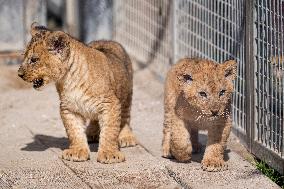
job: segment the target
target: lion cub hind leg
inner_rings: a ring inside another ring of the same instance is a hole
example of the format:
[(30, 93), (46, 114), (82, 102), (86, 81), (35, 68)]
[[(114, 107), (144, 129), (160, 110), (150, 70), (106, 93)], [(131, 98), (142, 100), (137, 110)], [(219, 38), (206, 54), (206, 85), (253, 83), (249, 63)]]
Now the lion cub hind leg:
[(198, 139), (199, 139), (198, 133), (198, 129), (196, 128), (191, 128), (190, 131), (190, 135), (192, 146), (192, 153), (199, 153), (201, 150), (202, 145), (201, 144)]
[(88, 142), (93, 142), (98, 143), (99, 141), (100, 128), (99, 123), (97, 120), (91, 120), (89, 125), (87, 126), (86, 131), (87, 138)]
[(162, 156), (165, 158), (172, 158), (172, 156), (170, 152), (170, 148), (171, 134), (170, 130), (167, 126), (165, 122), (164, 124), (163, 135), (162, 148), (163, 152)]
[(119, 143), (120, 147), (129, 147), (137, 145), (137, 143), (135, 137), (128, 124), (126, 124), (126, 126), (125, 124), (120, 132), (119, 137)]
[(71, 112), (67, 110), (61, 110), (61, 115), (68, 137), (70, 144), (69, 149), (66, 149), (63, 151), (62, 158), (66, 160), (73, 161), (85, 161), (89, 159), (90, 159), (90, 151), (88, 145), (86, 136), (84, 131), (84, 119), (79, 115)]
[(129, 94), (126, 102), (122, 108), (121, 121), (121, 130), (119, 136), (119, 146), (122, 147), (126, 147), (135, 146), (137, 143), (136, 139), (129, 125), (130, 125), (130, 114), (131, 106), (132, 94)]
[(101, 132), (100, 131), (99, 146), (97, 160), (98, 162), (103, 163), (109, 164), (110, 163), (117, 163), (125, 161), (125, 157), (123, 153), (119, 151), (118, 138), (121, 128), (120, 130), (121, 120), (120, 118), (121, 114), (121, 106), (119, 100), (115, 98), (110, 98), (112, 99), (105, 100), (103, 101), (112, 102), (110, 103), (101, 103), (99, 108), (102, 110), (102, 113), (99, 115)]
[(170, 151), (171, 155), (173, 155), (177, 161), (182, 162), (190, 162), (191, 160), (192, 147), (190, 143), (189, 136), (190, 138), (188, 130), (186, 129), (184, 121), (177, 118), (177, 119), (170, 121), (170, 123), (172, 123), (171, 127), (172, 127), (171, 131), (170, 142)]

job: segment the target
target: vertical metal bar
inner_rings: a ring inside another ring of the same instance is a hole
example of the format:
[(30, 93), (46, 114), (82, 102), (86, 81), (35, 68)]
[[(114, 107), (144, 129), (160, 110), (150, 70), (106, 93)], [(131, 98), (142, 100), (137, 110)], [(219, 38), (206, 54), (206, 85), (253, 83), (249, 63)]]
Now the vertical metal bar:
[(254, 97), (255, 93), (254, 92), (255, 88), (254, 69), (254, 52), (253, 54), (254, 46), (254, 27), (253, 29), (254, 23), (254, 10), (254, 0), (251, 1), (245, 1), (245, 35), (245, 42), (246, 40), (245, 47), (245, 69), (246, 73), (245, 78), (246, 84), (245, 89), (246, 87), (246, 100), (247, 108), (246, 106), (247, 123), (246, 138), (249, 149), (251, 152), (252, 146), (252, 141), (254, 138), (254, 129), (255, 123), (254, 116), (255, 118), (254, 109), (254, 103), (255, 99)]
[[(284, 80), (283, 76), (278, 80), (277, 80), (280, 84), (280, 86), (277, 94), (280, 99), (279, 105), (277, 111), (279, 108), (279, 126), (277, 132), (278, 130), (279, 137), (278, 141), (279, 140), (278, 144), (280, 152), (281, 157), (283, 157), (284, 151), (284, 131), (283, 116), (284, 118), (283, 112), (284, 114), (283, 108), (284, 110), (283, 103), (283, 93), (284, 87), (283, 89), (284, 84)], [(284, 52), (283, 39), (283, 1), (280, 1), (278, 5), (279, 9), (278, 8), (279, 13), (278, 18), (278, 48), (277, 52), (278, 60), (278, 65), (280, 69), (279, 71), (283, 73), (284, 72), (283, 68), (284, 64), (283, 53)]]
[(177, 35), (177, 27), (179, 27), (179, 26), (176, 22), (177, 17), (176, 8), (177, 8), (179, 3), (180, 3), (180, 0), (172, 0), (172, 6), (173, 4), (172, 9), (172, 37), (173, 51), (173, 55), (172, 60), (174, 64), (176, 62), (178, 57), (177, 56), (178, 49), (177, 48), (177, 40), (178, 42)]
[(271, 96), (270, 101), (271, 107), (270, 109), (271, 115), (272, 129), (271, 127), (270, 137), (272, 141), (271, 149), (272, 147), (274, 151), (278, 148), (277, 147), (275, 141), (277, 141), (277, 134), (276, 132), (278, 127), (277, 125), (278, 121), (278, 116), (277, 110), (275, 107), (279, 102), (276, 91), (277, 93), (278, 91), (277, 89), (279, 84), (275, 83), (275, 79), (273, 72), (274, 67), (271, 62), (272, 58), (276, 55), (277, 42), (276, 37), (277, 36), (276, 29), (276, 19), (275, 15), (277, 12), (275, 4), (275, 2), (273, 3), (272, 1), (271, 6), (271, 32), (271, 45), (272, 43), (271, 50), (272, 48), (271, 53), (269, 60), (270, 70), (269, 75), (270, 73), (270, 90)]
[[(263, 21), (262, 24), (263, 29), (259, 32), (264, 32), (264, 36), (265, 36), (262, 40), (262, 45), (261, 62), (262, 68), (261, 72), (261, 76), (262, 82), (260, 86), (261, 86), (261, 93), (262, 99), (261, 103), (262, 109), (261, 108), (262, 118), (262, 122), (261, 143), (266, 145), (265, 129), (266, 127), (266, 119), (267, 119), (265, 111), (265, 100), (266, 102), (265, 93), (265, 88), (266, 84), (265, 75), (265, 68), (266, 64), (264, 60), (265, 58), (265, 54), (267, 51), (267, 33), (268, 33), (266, 24), (265, 23), (267, 19), (266, 16), (267, 16), (265, 11), (266, 11), (263, 7), (266, 0), (262, 0), (262, 4), (261, 11), (265, 16)], [(259, 63), (258, 61), (257, 63)]]
[(66, 11), (65, 20), (66, 22), (64, 23), (66, 31), (67, 30), (69, 34), (78, 38), (80, 37), (80, 27), (79, 14), (79, 10), (78, 6), (79, 2), (76, 0), (67, 0), (69, 1), (65, 1), (66, 5)]
[[(268, 106), (270, 113), (270, 136), (271, 143), (270, 148), (272, 148), (275, 152), (275, 134), (274, 129), (277, 128), (277, 114), (275, 110), (274, 112), (274, 108), (277, 103), (278, 99), (277, 98), (276, 99), (274, 94), (277, 89), (274, 87), (277, 87), (274, 82), (273, 68), (274, 68), (271, 62), (271, 61), (273, 57), (276, 53), (275, 52), (276, 43), (275, 36), (276, 36), (275, 29), (275, 23), (274, 14), (276, 10), (274, 5), (273, 2), (270, 2), (270, 16), (271, 34), (270, 32), (271, 37), (270, 42), (271, 40), (270, 57), (269, 55), (267, 62), (268, 60), (269, 70), (268, 69), (269, 77), (269, 92), (270, 96), (269, 101), (269, 108)], [(273, 102), (277, 101), (276, 102), (276, 103)]]
[(270, 55), (269, 54), (271, 53), (269, 53), (271, 49), (271, 34), (270, 15), (270, 11), (269, 9), (270, 5), (270, 1), (266, 1), (266, 22), (267, 34), (266, 49), (266, 53), (264, 57), (263, 58), (265, 65), (264, 73), (265, 85), (265, 90), (264, 94), (265, 98), (265, 116), (266, 120), (265, 125), (265, 135), (266, 146), (271, 147), (271, 142), (269, 136), (270, 125), (269, 122), (271, 114), (270, 114), (268, 106), (269, 96), (269, 76), (268, 69), (269, 71), (268, 61), (267, 61)]

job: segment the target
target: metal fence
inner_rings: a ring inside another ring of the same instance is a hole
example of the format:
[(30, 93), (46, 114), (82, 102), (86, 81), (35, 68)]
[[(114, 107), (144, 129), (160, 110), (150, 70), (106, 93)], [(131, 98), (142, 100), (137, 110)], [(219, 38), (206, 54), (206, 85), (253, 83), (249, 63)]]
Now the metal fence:
[(245, 91), (245, 82), (244, 49), (244, 35), (242, 35), (244, 31), (244, 0), (228, 1), (211, 1), (189, 0), (181, 0), (175, 1), (174, 8), (175, 12), (174, 17), (174, 30), (175, 36), (174, 40), (175, 54), (175, 61), (185, 56), (192, 57), (201, 57), (213, 60), (220, 63), (228, 59), (235, 59), (239, 63), (238, 70), (238, 75), (235, 84), (235, 93), (233, 97), (233, 109), (234, 125), (237, 130), (246, 134)]
[(275, 1), (264, 0), (260, 1), (255, 1), (251, 6), (255, 13), (252, 25), (253, 27), (253, 46), (254, 66), (254, 89), (254, 109), (251, 110), (255, 112), (254, 121), (253, 144), (252, 151), (260, 157), (269, 161), (274, 161), (274, 166), (283, 171), (283, 160), (284, 156), (283, 145), (283, 75), (284, 70), (282, 65), (283, 61), (282, 57), (284, 52), (283, 46), (284, 12), (284, 2), (281, 0)]
[(150, 67), (162, 80), (171, 63), (183, 57), (202, 57), (222, 63), (224, 60), (234, 58), (238, 63), (238, 75), (235, 81), (235, 90), (232, 103), (233, 125), (233, 131), (251, 152), (281, 172), (284, 172), (283, 102), (284, 62), (284, 2), (280, 0), (255, 0), (251, 1), (239, 0), (232, 1), (224, 0), (180, 0), (168, 1), (158, 0), (154, 1), (148, 0), (141, 1), (129, 0), (117, 0), (114, 6), (114, 19), (115, 27), (114, 37), (123, 44), (131, 55), (141, 63), (142, 67)]

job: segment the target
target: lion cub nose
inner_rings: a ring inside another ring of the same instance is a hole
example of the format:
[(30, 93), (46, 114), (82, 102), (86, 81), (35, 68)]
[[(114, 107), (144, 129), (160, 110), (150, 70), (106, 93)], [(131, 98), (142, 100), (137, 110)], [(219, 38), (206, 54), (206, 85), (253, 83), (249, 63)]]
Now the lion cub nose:
[(217, 116), (218, 114), (218, 110), (211, 110), (212, 116)]

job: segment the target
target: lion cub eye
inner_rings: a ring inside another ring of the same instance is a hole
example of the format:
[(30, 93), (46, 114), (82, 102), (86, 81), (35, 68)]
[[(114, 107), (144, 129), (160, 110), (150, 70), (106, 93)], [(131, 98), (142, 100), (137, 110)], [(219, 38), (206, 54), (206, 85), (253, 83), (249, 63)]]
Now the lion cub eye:
[(219, 97), (223, 96), (225, 94), (226, 90), (221, 90), (219, 93)]
[(192, 77), (190, 75), (186, 74), (184, 75), (183, 76), (183, 77), (186, 82), (190, 82), (193, 81)]
[(207, 97), (207, 96), (206, 92), (201, 91), (200, 93), (199, 91), (199, 95), (202, 97), (208, 98)]
[(32, 64), (36, 63), (39, 59), (40, 58), (35, 57), (31, 57), (30, 62)]

